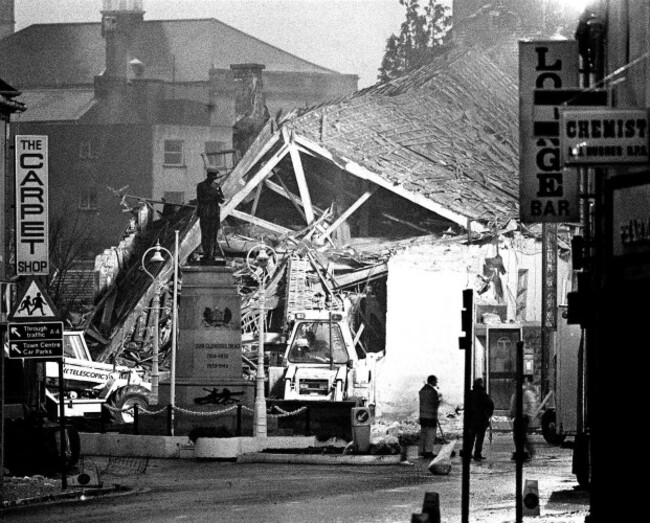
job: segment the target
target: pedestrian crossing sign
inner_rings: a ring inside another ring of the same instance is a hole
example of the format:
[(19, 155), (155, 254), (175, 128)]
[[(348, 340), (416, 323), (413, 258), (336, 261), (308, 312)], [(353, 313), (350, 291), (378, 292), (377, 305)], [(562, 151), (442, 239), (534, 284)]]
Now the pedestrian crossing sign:
[(54, 305), (48, 295), (35, 278), (31, 279), (23, 296), (15, 304), (14, 309), (9, 317), (10, 321), (16, 321), (27, 320), (31, 321), (38, 320), (53, 320), (58, 319), (58, 314)]

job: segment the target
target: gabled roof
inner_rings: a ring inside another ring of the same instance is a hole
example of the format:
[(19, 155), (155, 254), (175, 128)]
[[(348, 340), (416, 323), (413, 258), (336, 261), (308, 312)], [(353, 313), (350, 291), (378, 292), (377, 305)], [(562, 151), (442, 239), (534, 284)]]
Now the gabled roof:
[(75, 88), (73, 89), (40, 89), (23, 91), (23, 100), (28, 109), (25, 113), (18, 115), (13, 119), (17, 122), (35, 122), (76, 121), (95, 105), (93, 88)]
[[(262, 63), (270, 73), (276, 71), (326, 74), (340, 74), (309, 62), (249, 35), (215, 19), (195, 19), (193, 20), (143, 21), (130, 58), (136, 58), (145, 64), (146, 77), (179, 82), (207, 81), (209, 68), (228, 69), (232, 63)], [(38, 24), (30, 26), (0, 41), (0, 60), (3, 78), (19, 87), (92, 84), (95, 75), (101, 74), (105, 66), (105, 39), (101, 36), (101, 23), (82, 23), (78, 24)]]
[(480, 50), (451, 48), (434, 62), (387, 83), (379, 84), (329, 104), (323, 105), (289, 117), (283, 123), (297, 140), (303, 138), (323, 150), (343, 168), (434, 210), (438, 209), (450, 211), (448, 217), (461, 224), (463, 218), (485, 223), (498, 219), (501, 224), (518, 216), (518, 91), (515, 83)]

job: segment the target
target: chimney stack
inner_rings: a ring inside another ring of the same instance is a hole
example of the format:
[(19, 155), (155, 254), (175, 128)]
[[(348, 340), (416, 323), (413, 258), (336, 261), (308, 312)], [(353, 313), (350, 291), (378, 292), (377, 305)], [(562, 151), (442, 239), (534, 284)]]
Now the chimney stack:
[(233, 72), (233, 77), (235, 84), (235, 122), (233, 126), (233, 148), (238, 151), (241, 158), (260, 132), (269, 117), (269, 113), (266, 104), (262, 76), (262, 72), (265, 66), (260, 64), (247, 63), (245, 64), (232, 64), (230, 67)]
[(0, 40), (12, 35), (15, 31), (15, 4), (14, 0), (0, 0)]

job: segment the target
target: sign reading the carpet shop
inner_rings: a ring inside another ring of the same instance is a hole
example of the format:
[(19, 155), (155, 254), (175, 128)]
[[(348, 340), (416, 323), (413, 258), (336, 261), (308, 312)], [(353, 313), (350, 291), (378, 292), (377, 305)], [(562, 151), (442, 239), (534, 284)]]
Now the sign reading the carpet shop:
[(16, 274), (20, 276), (25, 275), (49, 275), (48, 214), (48, 136), (16, 135), (15, 140), (15, 171), (16, 175), (15, 192), (16, 220)]
[(560, 162), (559, 115), (560, 102), (554, 105), (535, 106), (535, 96), (538, 91), (549, 92), (578, 87), (579, 59), (577, 41), (570, 40), (554, 41), (519, 41), (519, 101), (520, 153), (520, 218), (523, 223), (551, 223), (579, 221), (579, 178), (576, 173), (563, 169)]
[(561, 112), (560, 136), (563, 165), (597, 165), (620, 164), (647, 164), (650, 160), (648, 134), (648, 110), (607, 109), (598, 111), (594, 110), (565, 110)]

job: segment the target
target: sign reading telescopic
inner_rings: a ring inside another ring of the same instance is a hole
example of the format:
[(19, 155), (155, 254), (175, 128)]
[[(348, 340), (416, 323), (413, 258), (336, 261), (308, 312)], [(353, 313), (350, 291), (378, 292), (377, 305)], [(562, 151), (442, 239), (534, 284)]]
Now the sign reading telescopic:
[(16, 178), (15, 191), (16, 213), (16, 275), (49, 275), (48, 240), (48, 136), (16, 135), (15, 140), (15, 166)]
[(577, 41), (567, 40), (550, 40), (546, 41), (519, 41), (519, 48), (520, 189), (520, 218), (523, 223), (551, 223), (579, 221), (579, 178), (576, 172), (563, 169), (560, 160), (560, 146), (559, 125), (561, 100), (556, 104), (536, 104), (536, 97), (540, 98), (540, 91), (556, 91), (578, 87), (579, 59)]

